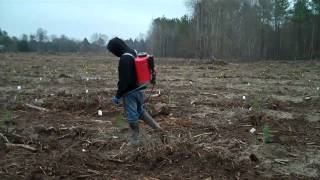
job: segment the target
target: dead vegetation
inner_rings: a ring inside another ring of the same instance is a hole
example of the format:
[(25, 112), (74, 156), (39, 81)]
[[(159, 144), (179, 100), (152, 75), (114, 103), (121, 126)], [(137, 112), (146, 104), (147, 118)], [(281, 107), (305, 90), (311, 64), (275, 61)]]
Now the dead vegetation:
[[(320, 78), (318, 62), (290, 62), (225, 63), (195, 62), (170, 59), (161, 59), (158, 63), (159, 80), (154, 92), (146, 92), (147, 96), (152, 95), (146, 105), (167, 133), (164, 137), (150, 130), (142, 122), (141, 145), (134, 148), (126, 145), (128, 139), (129, 129), (122, 115), (123, 108), (112, 106), (110, 99), (115, 92), (117, 60), (102, 56), (14, 54), (1, 54), (0, 59), (0, 119), (0, 176), (4, 179), (55, 179), (60, 178), (75, 179), (233, 179), (319, 179), (320, 145), (319, 129), (320, 125), (319, 83)], [(98, 116), (98, 110), (102, 110), (102, 116)]]

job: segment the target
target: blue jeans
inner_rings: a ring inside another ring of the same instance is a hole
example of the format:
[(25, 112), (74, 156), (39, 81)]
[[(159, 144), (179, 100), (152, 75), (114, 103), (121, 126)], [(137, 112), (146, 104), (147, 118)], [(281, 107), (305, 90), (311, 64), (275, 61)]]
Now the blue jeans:
[(135, 123), (143, 116), (144, 112), (144, 106), (143, 108), (144, 100), (144, 95), (142, 91), (136, 91), (138, 92), (134, 92), (128, 95), (123, 98), (124, 102), (124, 107), (128, 122), (131, 123)]

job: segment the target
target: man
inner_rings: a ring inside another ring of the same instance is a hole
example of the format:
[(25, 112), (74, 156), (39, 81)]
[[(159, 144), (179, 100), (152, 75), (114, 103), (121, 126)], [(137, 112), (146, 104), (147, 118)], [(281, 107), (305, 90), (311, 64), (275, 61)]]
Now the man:
[(144, 109), (144, 94), (142, 91), (145, 87), (140, 87), (137, 83), (137, 79), (135, 69), (135, 63), (134, 61), (137, 56), (137, 52), (126, 45), (124, 41), (116, 37), (110, 40), (107, 46), (107, 49), (116, 56), (120, 58), (118, 69), (118, 74), (119, 78), (118, 85), (118, 89), (116, 95), (112, 98), (112, 102), (116, 105), (119, 105), (121, 97), (123, 99), (124, 107), (127, 119), (132, 132), (131, 140), (131, 144), (138, 144), (139, 129), (139, 125), (138, 120), (141, 119), (152, 128), (159, 131), (162, 131), (162, 129), (159, 125)]

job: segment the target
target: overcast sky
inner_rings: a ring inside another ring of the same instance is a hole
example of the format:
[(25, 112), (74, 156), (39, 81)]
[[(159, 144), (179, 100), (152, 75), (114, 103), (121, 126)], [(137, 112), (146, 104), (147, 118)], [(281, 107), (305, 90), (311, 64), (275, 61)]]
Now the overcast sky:
[(48, 31), (49, 35), (53, 34), (58, 35), (64, 34), (71, 38), (82, 39), (86, 37), (90, 38), (92, 34), (96, 32), (105, 34), (109, 37), (118, 36), (122, 38), (138, 37), (140, 33), (147, 34), (153, 18), (165, 16), (169, 18), (180, 17), (187, 13), (187, 9), (185, 5), (185, 0), (0, 0), (0, 28), (8, 32), (10, 36), (15, 36), (20, 37), (24, 33), (28, 34), (35, 33), (37, 28), (41, 27)]

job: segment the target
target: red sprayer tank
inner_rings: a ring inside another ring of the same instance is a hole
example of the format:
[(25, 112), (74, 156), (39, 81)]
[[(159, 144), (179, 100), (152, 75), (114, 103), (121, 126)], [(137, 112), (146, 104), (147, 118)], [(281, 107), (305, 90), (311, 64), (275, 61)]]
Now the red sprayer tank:
[(141, 54), (139, 54), (137, 58), (135, 60), (135, 65), (137, 77), (138, 84), (141, 85), (148, 83), (151, 81), (151, 71), (150, 69), (148, 59), (149, 61), (149, 55), (145, 53)]

